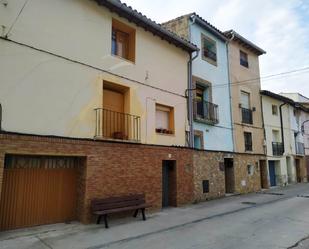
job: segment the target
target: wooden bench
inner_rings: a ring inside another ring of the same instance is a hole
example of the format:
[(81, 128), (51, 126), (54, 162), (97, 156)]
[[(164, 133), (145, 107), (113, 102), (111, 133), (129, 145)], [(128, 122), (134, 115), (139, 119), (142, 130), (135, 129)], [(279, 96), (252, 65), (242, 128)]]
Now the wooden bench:
[(107, 218), (108, 214), (111, 214), (125, 211), (134, 210), (135, 210), (133, 217), (137, 217), (137, 216), (139, 209), (142, 213), (143, 220), (146, 220), (145, 212), (145, 208), (147, 208), (151, 206), (145, 203), (145, 195), (143, 194), (136, 194), (134, 195), (122, 196), (116, 197), (112, 197), (104, 199), (96, 199), (92, 200), (91, 205), (91, 209), (93, 214), (98, 216), (97, 223), (98, 224), (100, 224), (101, 218), (103, 216), (105, 224), (105, 227), (108, 228), (108, 223)]

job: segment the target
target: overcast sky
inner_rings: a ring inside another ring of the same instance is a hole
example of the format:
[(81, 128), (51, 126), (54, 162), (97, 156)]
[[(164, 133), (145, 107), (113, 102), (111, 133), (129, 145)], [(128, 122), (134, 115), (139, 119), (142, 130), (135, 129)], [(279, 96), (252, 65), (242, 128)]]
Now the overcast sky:
[[(195, 12), (211, 23), (222, 31), (233, 29), (260, 47), (267, 51), (267, 54), (260, 57), (260, 68), (262, 76), (284, 72), (306, 67), (309, 67), (309, 0), (200, 0), (191, 0), (187, 1), (177, 0), (122, 0), (126, 3), (139, 11), (156, 22), (161, 23), (187, 13)], [(309, 97), (309, 70), (286, 76), (262, 80), (262, 88), (276, 92), (299, 92)]]

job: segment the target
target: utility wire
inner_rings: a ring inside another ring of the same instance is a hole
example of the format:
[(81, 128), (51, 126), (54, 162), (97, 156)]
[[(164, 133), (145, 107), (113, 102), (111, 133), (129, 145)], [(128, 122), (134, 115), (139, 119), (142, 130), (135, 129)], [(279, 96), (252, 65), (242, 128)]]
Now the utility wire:
[[(228, 85), (234, 86), (238, 85), (251, 84), (259, 84), (260, 82), (260, 80), (266, 81), (270, 80), (274, 80), (274, 78), (279, 77), (279, 79), (284, 76), (284, 77), (298, 75), (296, 74), (309, 73), (309, 66), (307, 67), (301, 68), (283, 72), (275, 74), (272, 74), (255, 78), (244, 80), (231, 82), (230, 85), (229, 83), (219, 84), (213, 85), (212, 88), (228, 86)], [(294, 74), (295, 75), (290, 75), (290, 74)]]
[(10, 32), (16, 23), (24, 9), (27, 4), (29, 0), (25, 0), (25, 1), (20, 11), (10, 27), (5, 36), (6, 39), (8, 37)]

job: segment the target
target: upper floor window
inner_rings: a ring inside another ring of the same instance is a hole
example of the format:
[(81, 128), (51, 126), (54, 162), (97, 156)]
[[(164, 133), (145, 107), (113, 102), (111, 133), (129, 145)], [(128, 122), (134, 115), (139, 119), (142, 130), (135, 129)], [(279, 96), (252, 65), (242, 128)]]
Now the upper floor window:
[(250, 93), (249, 93), (242, 91), (241, 92), (241, 109), (242, 119), (242, 123), (249, 124), (253, 124), (253, 111), (251, 110), (250, 97)]
[(171, 107), (166, 106), (158, 104), (156, 104), (156, 131), (157, 133), (168, 134), (173, 134), (174, 132), (174, 109)]
[(202, 59), (205, 60), (214, 65), (217, 65), (217, 55), (216, 42), (210, 38), (202, 34), (201, 37), (202, 56)]
[(111, 50), (112, 54), (133, 62), (135, 62), (135, 30), (131, 27), (127, 26), (126, 24), (122, 23), (117, 20), (113, 19), (112, 24), (112, 46)]
[(252, 151), (252, 133), (248, 132), (244, 132), (244, 137), (245, 147), (245, 151)]
[(248, 54), (240, 50), (240, 65), (241, 65), (248, 68), (249, 67), (248, 58)]
[(272, 105), (272, 114), (277, 116), (278, 114), (278, 106), (276, 105)]

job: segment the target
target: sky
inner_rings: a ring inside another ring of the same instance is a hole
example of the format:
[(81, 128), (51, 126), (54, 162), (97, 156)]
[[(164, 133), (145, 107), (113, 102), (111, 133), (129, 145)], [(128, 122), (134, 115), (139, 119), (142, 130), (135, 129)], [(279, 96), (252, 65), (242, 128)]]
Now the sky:
[[(126, 3), (145, 15), (158, 23), (161, 23), (185, 14), (195, 12), (222, 31), (233, 29), (246, 38), (266, 51), (268, 54), (260, 56), (260, 69), (261, 77), (288, 71), (292, 71), (309, 67), (309, 0), (199, 0), (192, 0), (188, 1), (178, 0), (123, 0), (122, 2)], [(276, 93), (285, 92), (298, 92), (309, 97), (309, 69), (300, 72), (264, 79), (261, 83), (263, 89), (272, 91)]]

